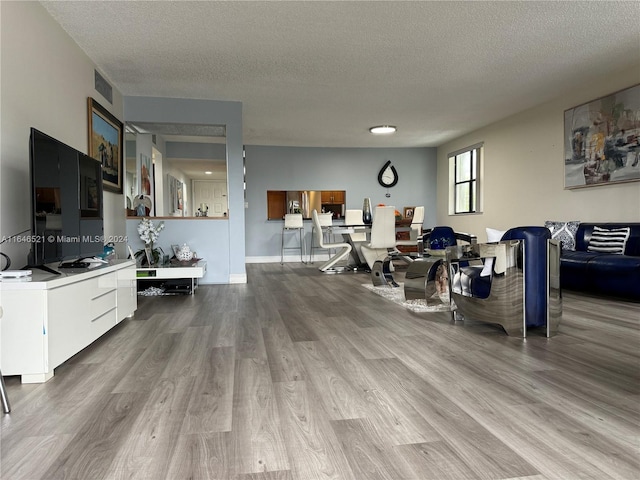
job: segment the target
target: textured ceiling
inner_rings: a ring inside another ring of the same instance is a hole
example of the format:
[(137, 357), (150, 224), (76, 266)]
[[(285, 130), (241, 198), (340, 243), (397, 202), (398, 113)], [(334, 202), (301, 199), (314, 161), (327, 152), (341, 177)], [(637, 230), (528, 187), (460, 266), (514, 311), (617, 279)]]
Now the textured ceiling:
[[(450, 139), (562, 95), (574, 87), (623, 69), (638, 65), (640, 81), (640, 2), (601, 1), (487, 2), (376, 2), (360, 1), (244, 2), (137, 2), (128, 1), (46, 2), (42, 4), (97, 65), (99, 70), (124, 95), (132, 95), (230, 100), (243, 102), (244, 144), (340, 147), (383, 147), (437, 146)], [(377, 124), (396, 124), (399, 132), (392, 136), (371, 136), (366, 129)]]

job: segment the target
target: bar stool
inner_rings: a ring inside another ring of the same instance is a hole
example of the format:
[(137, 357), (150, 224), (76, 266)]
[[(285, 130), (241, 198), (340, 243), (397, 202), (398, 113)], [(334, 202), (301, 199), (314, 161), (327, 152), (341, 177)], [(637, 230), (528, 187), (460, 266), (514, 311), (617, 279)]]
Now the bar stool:
[[(281, 240), (281, 264), (284, 264), (284, 253), (285, 249), (300, 249), (300, 254), (301, 262), (306, 263), (303, 258), (306, 254), (306, 249), (304, 239), (304, 226), (302, 214), (285, 214)], [(299, 238), (299, 246), (285, 247), (284, 242), (285, 232), (294, 232), (298, 230)]]
[[(319, 213), (317, 214), (322, 233), (323, 243), (329, 241), (328, 235), (325, 231), (323, 227), (328, 227), (332, 226), (332, 221), (333, 213)], [(313, 223), (312, 228), (311, 243), (309, 259), (309, 263), (313, 263), (313, 252), (314, 248), (323, 248), (322, 246), (314, 244), (314, 239), (316, 238), (315, 231), (316, 228), (315, 223), (311, 222)]]

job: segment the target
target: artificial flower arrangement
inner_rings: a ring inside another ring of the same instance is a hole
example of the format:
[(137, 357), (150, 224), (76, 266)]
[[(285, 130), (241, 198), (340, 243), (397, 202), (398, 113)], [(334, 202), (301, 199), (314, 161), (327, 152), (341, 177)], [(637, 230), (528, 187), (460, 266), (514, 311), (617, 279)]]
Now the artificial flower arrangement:
[[(156, 265), (163, 254), (161, 247), (154, 247), (154, 242), (156, 242), (159, 237), (159, 233), (164, 229), (164, 221), (160, 222), (156, 227), (149, 218), (143, 218), (138, 226), (137, 230), (141, 239), (144, 243), (145, 247), (134, 254), (135, 258), (142, 257), (141, 264), (150, 263)], [(148, 259), (147, 251), (151, 255), (152, 259)]]

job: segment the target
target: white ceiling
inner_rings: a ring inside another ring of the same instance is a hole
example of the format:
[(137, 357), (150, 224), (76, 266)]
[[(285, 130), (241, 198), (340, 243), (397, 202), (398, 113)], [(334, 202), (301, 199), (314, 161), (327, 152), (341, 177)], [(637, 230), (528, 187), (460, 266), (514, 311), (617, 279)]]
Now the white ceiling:
[[(635, 65), (640, 69), (640, 2), (588, 1), (407, 2), (403, 1), (198, 2), (94, 1), (68, 2), (43, 2), (44, 6), (97, 65), (99, 70), (123, 95), (192, 98), (242, 101), (245, 145), (282, 145), (336, 147), (392, 147), (435, 146), (518, 112), (561, 96), (575, 86)], [(396, 124), (399, 132), (392, 136), (371, 136), (366, 129), (377, 124)]]

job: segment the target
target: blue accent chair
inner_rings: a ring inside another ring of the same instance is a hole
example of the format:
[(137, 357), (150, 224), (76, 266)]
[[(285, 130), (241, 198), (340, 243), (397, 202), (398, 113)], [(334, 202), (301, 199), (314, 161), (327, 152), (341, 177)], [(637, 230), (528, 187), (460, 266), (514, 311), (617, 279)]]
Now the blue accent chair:
[(502, 325), (508, 335), (526, 337), (528, 328), (544, 327), (546, 336), (556, 335), (562, 314), (562, 301), (560, 287), (560, 243), (552, 239), (548, 228), (536, 226), (514, 227), (506, 232), (500, 242), (447, 248), (447, 258), (450, 270), (451, 294), (459, 312), (464, 318)]
[(436, 226), (435, 228), (429, 229), (423, 231), (422, 239), (425, 250), (444, 250), (448, 247), (458, 245), (458, 239), (472, 244), (477, 242), (477, 236), (462, 232), (455, 232), (450, 226)]

